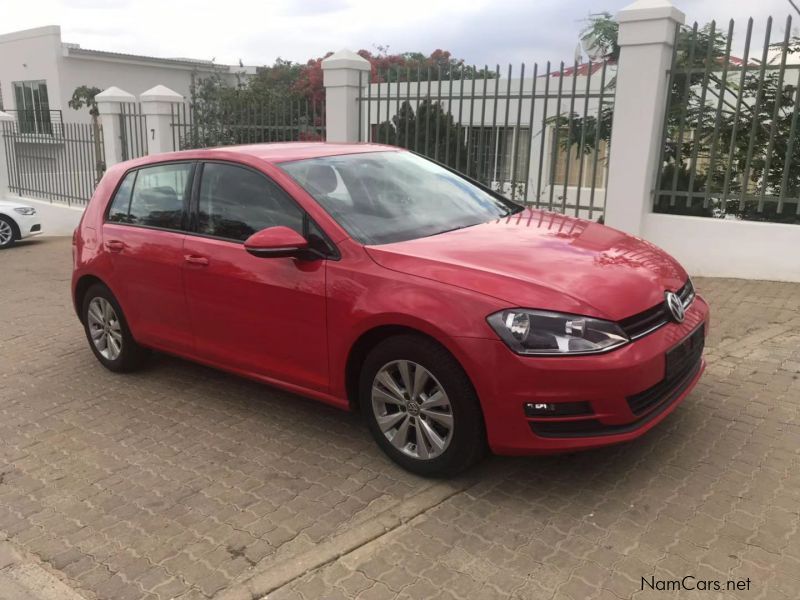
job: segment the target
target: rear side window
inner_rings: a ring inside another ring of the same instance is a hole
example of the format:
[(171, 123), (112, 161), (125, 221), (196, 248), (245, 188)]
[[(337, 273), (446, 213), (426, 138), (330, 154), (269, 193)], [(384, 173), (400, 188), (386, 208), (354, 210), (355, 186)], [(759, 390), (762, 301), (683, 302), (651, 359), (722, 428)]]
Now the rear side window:
[(107, 221), (168, 229), (180, 230), (183, 226), (184, 204), (189, 192), (193, 163), (174, 163), (144, 168), (128, 173), (120, 185), (110, 205)]
[(139, 169), (135, 182), (131, 198), (128, 219), (128, 223), (168, 229), (182, 229), (184, 203), (187, 196), (193, 167), (193, 163), (174, 163)]
[(203, 169), (199, 192), (198, 233), (232, 240), (243, 241), (255, 232), (268, 227), (281, 225), (289, 227), (302, 234), (303, 230), (303, 213), (299, 206), (280, 188), (266, 177), (249, 169), (233, 165), (217, 163), (206, 163)]
[(118, 188), (109, 208), (107, 221), (112, 222), (118, 222), (125, 223), (129, 222), (128, 218), (131, 195), (136, 177), (136, 171), (132, 171), (127, 174)]

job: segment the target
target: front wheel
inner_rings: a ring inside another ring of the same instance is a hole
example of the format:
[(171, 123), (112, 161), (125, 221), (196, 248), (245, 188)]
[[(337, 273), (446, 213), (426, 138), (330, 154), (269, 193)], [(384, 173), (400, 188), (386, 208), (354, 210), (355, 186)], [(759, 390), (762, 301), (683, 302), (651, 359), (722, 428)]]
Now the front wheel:
[(413, 335), (402, 335), (386, 339), (369, 353), (362, 369), (360, 385), (360, 403), (373, 437), (386, 454), (405, 469), (424, 476), (451, 476), (474, 464), (484, 455), (486, 446), (484, 425), (479, 402), (471, 383), (458, 362), (446, 349), (430, 339)]
[(17, 230), (15, 223), (7, 217), (0, 215), (0, 249), (8, 248), (13, 245), (19, 236)]
[(146, 357), (147, 351), (136, 343), (129, 329), (122, 310), (113, 294), (105, 285), (95, 284), (89, 288), (83, 300), (82, 313), (84, 326), (87, 339), (93, 352), (102, 365), (114, 372), (126, 372), (134, 370), (140, 366)]

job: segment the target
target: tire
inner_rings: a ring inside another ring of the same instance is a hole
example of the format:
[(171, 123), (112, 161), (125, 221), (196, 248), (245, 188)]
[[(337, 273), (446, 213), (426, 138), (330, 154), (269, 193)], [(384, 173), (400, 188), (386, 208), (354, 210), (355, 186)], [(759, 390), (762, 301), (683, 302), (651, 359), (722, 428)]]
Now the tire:
[(16, 241), (20, 238), (20, 232), (15, 222), (11, 219), (3, 215), (0, 215), (0, 249), (4, 249), (13, 246)]
[(446, 349), (431, 339), (415, 335), (399, 335), (384, 340), (369, 353), (361, 369), (359, 388), (360, 405), (373, 437), (384, 452), (404, 469), (425, 477), (447, 477), (455, 475), (476, 463), (485, 455), (487, 445), (483, 416), (476, 392), (460, 364)]
[(89, 288), (84, 296), (81, 313), (86, 336), (92, 351), (103, 366), (114, 372), (129, 372), (138, 369), (147, 357), (148, 351), (135, 341), (128, 326), (122, 310), (113, 294), (105, 285), (97, 283)]

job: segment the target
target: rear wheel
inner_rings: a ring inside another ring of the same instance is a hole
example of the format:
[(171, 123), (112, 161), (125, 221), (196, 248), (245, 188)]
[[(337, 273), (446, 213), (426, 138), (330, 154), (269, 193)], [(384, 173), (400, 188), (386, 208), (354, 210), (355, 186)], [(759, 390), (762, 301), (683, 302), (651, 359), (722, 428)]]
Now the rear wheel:
[(0, 249), (6, 248), (12, 246), (19, 237), (19, 234), (15, 223), (9, 218), (3, 215), (0, 215)]
[(435, 342), (421, 336), (403, 335), (387, 339), (371, 351), (362, 368), (360, 386), (360, 403), (374, 438), (387, 455), (407, 470), (426, 476), (447, 476), (456, 474), (475, 463), (484, 455), (486, 446), (483, 418), (477, 396), (461, 366), (448, 351)]
[(97, 359), (109, 370), (117, 372), (128, 372), (140, 367), (147, 355), (147, 351), (136, 343), (131, 334), (121, 308), (111, 292), (105, 285), (95, 284), (88, 289), (83, 301), (83, 323), (90, 346)]

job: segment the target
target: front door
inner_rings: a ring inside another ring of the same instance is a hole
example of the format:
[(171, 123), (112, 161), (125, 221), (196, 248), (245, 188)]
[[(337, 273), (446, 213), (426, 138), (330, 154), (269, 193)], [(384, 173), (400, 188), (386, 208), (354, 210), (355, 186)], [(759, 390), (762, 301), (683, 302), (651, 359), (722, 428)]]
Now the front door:
[(103, 227), (103, 243), (113, 266), (109, 282), (124, 311), (132, 332), (139, 343), (178, 353), (190, 353), (192, 349), (192, 333), (181, 276), (184, 262), (183, 250), (188, 199), (194, 165), (191, 161), (147, 167), (128, 173), (116, 192)]
[(245, 371), (292, 384), (323, 391), (328, 390), (328, 370), (325, 284), (326, 260), (304, 261), (293, 258), (258, 258), (247, 253), (242, 244), (250, 235), (266, 227), (284, 225), (303, 233), (304, 212), (281, 188), (263, 174), (248, 168), (227, 163), (210, 162), (202, 165), (193, 230), (184, 241), (184, 280), (198, 358), (208, 360), (220, 366)]

